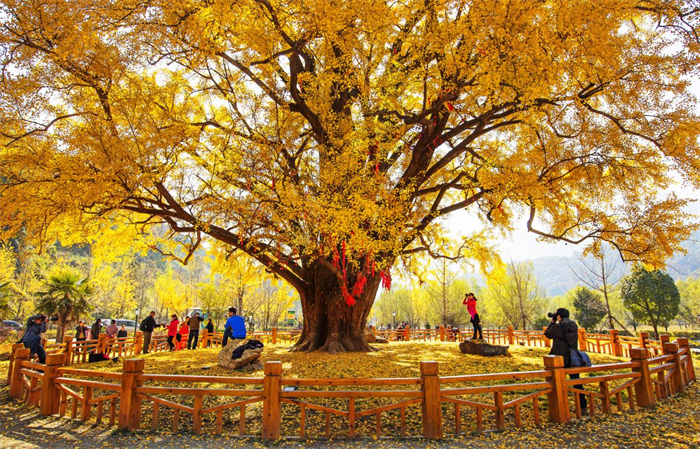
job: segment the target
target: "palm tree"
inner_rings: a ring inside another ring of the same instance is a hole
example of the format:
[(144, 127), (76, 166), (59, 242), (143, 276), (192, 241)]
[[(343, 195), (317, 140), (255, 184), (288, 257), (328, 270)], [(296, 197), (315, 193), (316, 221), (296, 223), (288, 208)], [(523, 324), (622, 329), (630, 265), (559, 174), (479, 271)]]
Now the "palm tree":
[(92, 295), (93, 291), (92, 287), (87, 283), (87, 278), (82, 279), (78, 273), (70, 269), (64, 269), (48, 277), (50, 278), (43, 282), (46, 287), (46, 291), (38, 293), (39, 297), (38, 308), (43, 312), (51, 315), (58, 314), (58, 328), (56, 340), (58, 343), (62, 341), (67, 327), (72, 320), (91, 311), (92, 307), (88, 299)]

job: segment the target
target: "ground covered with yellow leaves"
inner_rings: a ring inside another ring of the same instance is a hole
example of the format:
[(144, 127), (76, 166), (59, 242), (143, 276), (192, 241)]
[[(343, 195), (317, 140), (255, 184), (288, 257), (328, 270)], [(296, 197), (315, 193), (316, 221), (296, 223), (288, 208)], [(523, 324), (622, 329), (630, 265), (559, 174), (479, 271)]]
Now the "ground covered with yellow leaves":
[[(542, 408), (543, 426), (535, 426), (527, 404), (523, 404), (523, 427), (515, 429), (512, 416), (506, 418), (507, 431), (494, 432), (493, 419), (485, 414), (485, 433), (476, 433), (472, 412), (465, 407), (462, 413), (462, 435), (454, 436), (453, 406), (446, 403), (443, 411), (446, 440), (438, 443), (416, 439), (374, 438), (374, 415), (357, 421), (357, 434), (364, 437), (356, 441), (347, 440), (347, 418), (335, 417), (331, 420), (332, 442), (319, 439), (325, 423), (323, 414), (307, 410), (306, 423), (310, 440), (277, 442), (278, 447), (414, 447), (418, 448), (437, 447), (531, 448), (544, 447), (700, 447), (700, 391), (695, 385), (685, 393), (661, 403), (654, 409), (595, 416), (563, 426), (546, 422), (546, 410)], [(169, 409), (161, 407), (158, 430), (150, 432), (152, 409), (148, 403), (142, 409), (142, 429), (133, 434), (118, 432), (105, 426), (54, 417), (46, 418), (38, 416), (35, 409), (7, 401), (7, 387), (4, 387), (0, 407), (0, 447), (252, 447), (264, 445), (258, 438), (238, 438), (238, 409), (225, 414), (223, 436), (213, 435), (214, 415), (204, 415), (202, 435), (193, 435), (189, 413), (180, 416), (181, 432), (171, 435)], [(433, 360), (439, 362), (441, 376), (468, 374), (542, 370), (542, 358), (549, 350), (542, 348), (512, 347), (510, 357), (485, 358), (461, 354), (454, 343), (397, 342), (382, 346), (380, 351), (366, 354), (343, 354), (291, 353), (288, 346), (266, 346), (263, 361), (282, 361), (283, 376), (289, 378), (371, 377), (376, 378), (419, 377), (419, 361)], [(216, 376), (261, 377), (263, 372), (229, 372), (216, 366), (217, 349), (145, 355), (147, 373), (159, 373)], [(283, 435), (297, 435), (299, 431), (299, 407), (286, 403), (283, 409)], [(260, 404), (252, 404), (246, 411), (246, 434), (254, 435), (260, 432)], [(420, 436), (420, 406), (406, 407), (406, 434)], [(398, 410), (382, 413), (382, 436), (398, 436)], [(394, 398), (358, 400), (357, 406), (360, 410), (397, 401)], [(318, 404), (347, 411), (347, 399), (318, 399)], [(79, 367), (120, 372), (121, 364), (103, 362)], [(621, 360), (613, 357), (591, 354), (594, 364), (610, 363)], [(170, 395), (163, 398), (191, 406), (191, 396)], [(232, 398), (206, 398), (205, 407), (232, 402)], [(220, 384), (210, 382), (196, 387), (221, 388)], [(0, 362), (0, 375), (5, 376), (6, 362)], [(492, 396), (473, 399), (484, 402), (494, 401)], [(366, 388), (344, 386), (343, 390)], [(412, 388), (395, 386), (390, 389)]]

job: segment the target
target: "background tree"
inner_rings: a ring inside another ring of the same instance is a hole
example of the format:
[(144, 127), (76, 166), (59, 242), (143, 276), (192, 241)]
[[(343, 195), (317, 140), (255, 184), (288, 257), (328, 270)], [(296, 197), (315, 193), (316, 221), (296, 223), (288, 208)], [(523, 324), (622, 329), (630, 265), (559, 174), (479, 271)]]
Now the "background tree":
[(687, 326), (696, 327), (700, 322), (700, 278), (680, 280), (676, 282), (680, 296), (680, 300), (678, 318)]
[(56, 342), (61, 342), (66, 330), (76, 319), (89, 313), (92, 308), (90, 297), (93, 291), (87, 279), (81, 277), (79, 273), (74, 270), (64, 268), (49, 276), (44, 283), (45, 290), (39, 293), (39, 298), (37, 305), (39, 311), (49, 315), (58, 315)]
[(621, 287), (621, 294), (624, 304), (631, 312), (638, 321), (652, 326), (657, 339), (659, 335), (658, 330), (659, 325), (667, 326), (675, 318), (679, 311), (680, 294), (673, 280), (668, 274), (658, 270), (648, 271), (642, 267), (637, 267), (630, 275), (623, 279)]
[(544, 307), (547, 302), (544, 290), (537, 283), (531, 263), (527, 262), (515, 262), (511, 260), (505, 267), (501, 267), (494, 271), (488, 279), (489, 291), (490, 295), (500, 309), (507, 322), (515, 328), (527, 329), (533, 326), (534, 321), (544, 313)]
[(615, 329), (615, 322), (624, 330), (628, 332), (624, 325), (613, 315), (611, 304), (611, 295), (626, 272), (626, 267), (618, 254), (614, 253), (607, 245), (595, 248), (595, 251), (587, 257), (582, 254), (577, 254), (579, 264), (575, 267), (568, 266), (577, 279), (586, 286), (602, 294), (606, 311), (609, 329)]
[(576, 311), (575, 316), (578, 325), (586, 329), (593, 330), (598, 323), (609, 313), (600, 295), (584, 287), (580, 287), (575, 290), (574, 294), (573, 305)]
[[(688, 80), (696, 72), (698, 11), (691, 2), (622, 0), (599, 2), (392, 2), (281, 2), (261, 0), (190, 2), (65, 0), (33, 2), (11, 0), (2, 4), (0, 103), (2, 107), (0, 169), (0, 207), (7, 236), (24, 229), (31, 238), (49, 240), (68, 234), (80, 235), (92, 220), (127, 220), (140, 228), (169, 225), (168, 239), (183, 249), (168, 253), (188, 263), (206, 237), (247, 253), (298, 291), (304, 314), (304, 329), (297, 349), (339, 351), (370, 350), (362, 333), (380, 283), (390, 286), (390, 270), (400, 259), (423, 252), (440, 257), (443, 216), (465, 208), (490, 231), (509, 231), (524, 214), (530, 231), (548, 241), (610, 242), (625, 258), (660, 265), (692, 231), (682, 200), (667, 194), (673, 174), (680, 172), (689, 185), (700, 188), (698, 135), (700, 128)], [(467, 235), (450, 256), (468, 256), (487, 263), (493, 254), (484, 248), (485, 233)]]

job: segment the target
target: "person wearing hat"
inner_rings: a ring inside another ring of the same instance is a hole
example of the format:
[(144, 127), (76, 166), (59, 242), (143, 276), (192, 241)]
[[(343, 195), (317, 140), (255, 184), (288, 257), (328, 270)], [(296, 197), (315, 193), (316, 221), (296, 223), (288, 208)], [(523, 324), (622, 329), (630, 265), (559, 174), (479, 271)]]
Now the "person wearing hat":
[[(558, 308), (554, 314), (550, 313), (547, 315), (551, 318), (551, 322), (545, 332), (545, 336), (552, 341), (550, 355), (557, 355), (564, 357), (564, 367), (571, 367), (571, 358), (570, 349), (578, 350), (578, 327), (576, 323), (570, 319), (570, 314), (568, 310), (564, 308)], [(578, 394), (583, 416), (588, 414), (587, 401), (584, 394)], [(569, 374), (569, 379), (578, 379), (581, 374)], [(583, 385), (580, 384), (573, 387), (583, 391)]]

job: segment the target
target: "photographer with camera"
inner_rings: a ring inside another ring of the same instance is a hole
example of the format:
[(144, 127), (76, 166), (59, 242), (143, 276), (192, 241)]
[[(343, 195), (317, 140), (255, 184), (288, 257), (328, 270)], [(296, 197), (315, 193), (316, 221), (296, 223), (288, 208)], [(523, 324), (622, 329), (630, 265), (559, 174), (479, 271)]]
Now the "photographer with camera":
[(39, 363), (46, 363), (46, 354), (45, 350), (41, 344), (41, 334), (47, 331), (47, 321), (57, 321), (58, 317), (52, 317), (50, 318), (42, 314), (37, 314), (28, 318), (25, 332), (21, 341), (24, 345), (24, 347), (29, 349), (32, 356), (36, 355), (39, 359)]
[[(578, 350), (578, 327), (576, 323), (568, 318), (570, 315), (568, 310), (563, 308), (558, 308), (555, 313), (548, 313), (551, 322), (544, 333), (546, 337), (552, 341), (550, 355), (556, 355), (564, 357), (564, 368), (572, 367), (571, 349)], [(578, 394), (582, 413), (584, 415), (588, 415), (587, 400), (584, 394)], [(570, 374), (569, 379), (578, 379), (580, 374)], [(573, 387), (578, 389), (583, 390), (583, 386), (579, 384)]]

